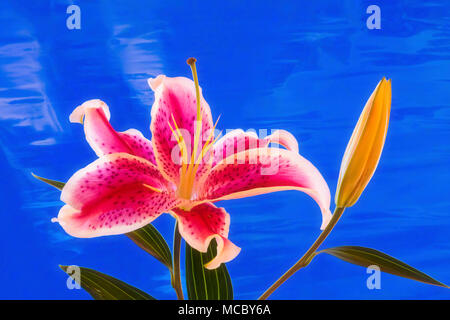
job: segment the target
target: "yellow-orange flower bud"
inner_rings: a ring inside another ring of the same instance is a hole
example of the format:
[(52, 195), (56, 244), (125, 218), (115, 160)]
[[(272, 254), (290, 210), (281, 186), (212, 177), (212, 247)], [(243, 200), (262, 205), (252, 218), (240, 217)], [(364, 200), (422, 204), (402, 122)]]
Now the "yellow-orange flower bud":
[(335, 200), (337, 207), (349, 207), (355, 204), (372, 177), (378, 164), (384, 144), (388, 127), (391, 104), (391, 81), (383, 78), (379, 83), (368, 100), (360, 116), (347, 147), (342, 160)]

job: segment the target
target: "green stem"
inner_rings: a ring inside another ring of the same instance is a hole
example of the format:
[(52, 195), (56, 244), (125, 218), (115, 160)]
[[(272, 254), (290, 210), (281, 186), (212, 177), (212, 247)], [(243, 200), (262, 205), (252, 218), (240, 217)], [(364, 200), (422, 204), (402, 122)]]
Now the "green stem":
[(178, 300), (184, 300), (184, 299), (181, 280), (180, 263), (180, 256), (181, 240), (181, 236), (178, 229), (178, 222), (176, 222), (175, 225), (174, 233), (173, 252), (173, 262), (172, 285), (174, 289), (175, 289)]
[(263, 293), (257, 300), (265, 300), (279, 287), (289, 278), (296, 272), (309, 264), (314, 254), (319, 247), (327, 237), (330, 233), (342, 215), (345, 208), (341, 208), (337, 207), (334, 212), (330, 221), (326, 227), (315, 241), (304, 255), (284, 274)]

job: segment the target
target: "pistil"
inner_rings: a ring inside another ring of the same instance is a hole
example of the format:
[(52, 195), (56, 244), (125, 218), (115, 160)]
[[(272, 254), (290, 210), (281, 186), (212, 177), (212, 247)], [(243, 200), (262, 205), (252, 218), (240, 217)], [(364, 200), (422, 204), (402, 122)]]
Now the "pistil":
[(169, 121), (168, 125), (176, 139), (181, 155), (181, 166), (180, 179), (178, 189), (179, 197), (190, 200), (192, 196), (195, 179), (198, 169), (198, 167), (205, 155), (220, 135), (214, 139), (214, 130), (219, 119), (218, 118), (209, 136), (204, 145), (201, 146), (201, 150), (199, 150), (199, 145), (201, 142), (200, 137), (202, 130), (202, 116), (200, 90), (197, 73), (195, 62), (196, 62), (196, 58), (188, 58), (187, 63), (191, 67), (196, 95), (196, 104), (197, 108), (196, 113), (196, 119), (194, 125), (194, 144), (189, 158), (188, 146), (187, 146), (173, 115), (172, 116), (172, 125)]

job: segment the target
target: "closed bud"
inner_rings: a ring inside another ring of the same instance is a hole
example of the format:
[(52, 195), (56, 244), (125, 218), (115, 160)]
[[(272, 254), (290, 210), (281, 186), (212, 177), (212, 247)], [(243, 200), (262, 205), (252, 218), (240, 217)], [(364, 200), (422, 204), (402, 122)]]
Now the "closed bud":
[(335, 200), (337, 207), (349, 207), (355, 204), (372, 177), (378, 164), (384, 144), (388, 127), (391, 103), (391, 81), (383, 78), (379, 83), (367, 102), (361, 114), (348, 144), (342, 160)]

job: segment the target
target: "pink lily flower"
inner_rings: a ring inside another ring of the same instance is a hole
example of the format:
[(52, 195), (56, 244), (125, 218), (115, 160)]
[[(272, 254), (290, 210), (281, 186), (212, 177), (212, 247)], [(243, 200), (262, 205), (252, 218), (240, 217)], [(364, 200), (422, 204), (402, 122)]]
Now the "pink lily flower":
[[(57, 221), (67, 233), (75, 237), (86, 238), (127, 233), (147, 225), (163, 213), (169, 213), (178, 220), (180, 234), (190, 246), (201, 252), (206, 252), (210, 242), (214, 238), (217, 242), (217, 256), (205, 265), (208, 269), (213, 269), (235, 258), (241, 250), (228, 239), (230, 216), (223, 208), (216, 207), (213, 203), (220, 200), (235, 199), (283, 190), (299, 190), (311, 196), (320, 206), (323, 218), (322, 229), (330, 219), (330, 194), (328, 186), (318, 170), (307, 160), (298, 154), (298, 145), (296, 140), (288, 131), (280, 130), (265, 138), (259, 139), (256, 135), (236, 129), (219, 139), (214, 138), (211, 110), (201, 93), (195, 69), (195, 60), (190, 60), (195, 81), (182, 77), (171, 78), (161, 75), (147, 81), (155, 94), (155, 100), (151, 112), (151, 125), (152, 141), (145, 138), (138, 130), (132, 129), (122, 132), (115, 131), (109, 123), (110, 115), (108, 106), (102, 100), (90, 100), (77, 107), (70, 116), (70, 121), (84, 124), (86, 139), (99, 158), (73, 175), (62, 190), (61, 199), (65, 204), (53, 221)], [(263, 171), (268, 168), (267, 164), (277, 164), (269, 175)], [(269, 143), (278, 143), (287, 149), (269, 147)]]

